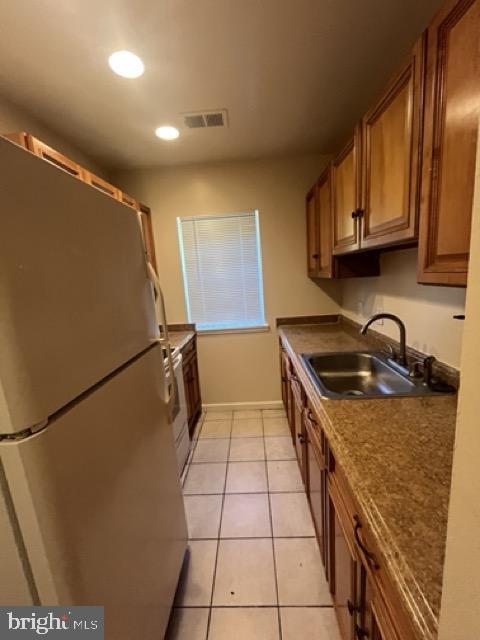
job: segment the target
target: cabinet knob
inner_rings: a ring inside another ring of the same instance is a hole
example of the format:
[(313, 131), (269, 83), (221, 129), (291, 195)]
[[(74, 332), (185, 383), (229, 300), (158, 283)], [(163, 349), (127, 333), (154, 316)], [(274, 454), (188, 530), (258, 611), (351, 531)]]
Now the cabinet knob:
[(355, 626), (355, 636), (356, 640), (363, 640), (368, 637), (368, 632), (357, 624)]
[(304, 444), (305, 442), (305, 437), (302, 433), (298, 433), (297, 436), (301, 444)]
[(353, 219), (360, 218), (362, 218), (364, 215), (364, 210), (359, 208), (357, 208), (357, 209), (353, 211), (351, 215)]
[(351, 616), (353, 616), (355, 612), (361, 611), (359, 607), (354, 605), (349, 599), (347, 602), (347, 608), (350, 615)]
[(317, 253), (313, 253), (315, 254), (312, 254), (312, 258), (317, 259), (321, 256)]

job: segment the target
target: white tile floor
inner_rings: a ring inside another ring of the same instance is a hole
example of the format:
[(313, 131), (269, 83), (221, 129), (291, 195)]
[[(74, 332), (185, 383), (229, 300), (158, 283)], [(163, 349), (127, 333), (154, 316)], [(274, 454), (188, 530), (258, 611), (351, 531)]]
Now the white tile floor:
[(212, 412), (206, 414), (196, 431), (184, 485), (185, 504), (190, 540), (166, 640), (341, 640), (314, 533), (314, 529), (296, 460), (287, 422), (282, 409), (260, 411)]

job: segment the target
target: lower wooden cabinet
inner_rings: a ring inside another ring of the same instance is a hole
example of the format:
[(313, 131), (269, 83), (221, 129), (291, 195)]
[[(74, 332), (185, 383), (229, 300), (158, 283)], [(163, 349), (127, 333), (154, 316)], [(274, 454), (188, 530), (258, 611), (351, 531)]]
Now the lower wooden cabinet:
[(308, 499), (322, 559), (328, 580), (329, 574), (328, 525), (327, 518), (327, 503), (328, 499), (327, 480), (327, 469), (325, 461), (325, 445), (323, 436), (308, 407), (304, 413), (305, 433), (306, 437), (307, 477), (306, 485)]
[(329, 581), (341, 634), (344, 640), (357, 640), (356, 631), (358, 614), (361, 610), (358, 589), (358, 578), (360, 569), (351, 535), (346, 526), (345, 517), (342, 513), (341, 498), (329, 484), (328, 499), (328, 515), (330, 535), (330, 564)]
[(187, 407), (189, 434), (193, 434), (195, 427), (202, 410), (202, 406), (199, 377), (198, 364), (196, 345), (196, 336), (182, 348), (183, 364), (183, 374)]
[(382, 600), (377, 593), (375, 588), (363, 567), (361, 576), (362, 586), (362, 591), (364, 595), (364, 600), (362, 604), (363, 617), (359, 629), (359, 635), (368, 640), (400, 640), (400, 637), (393, 627), (387, 611)]
[(304, 485), (306, 481), (306, 468), (307, 464), (306, 439), (304, 428), (303, 414), (305, 405), (304, 394), (303, 390), (297, 376), (293, 373), (290, 378), (291, 384), (293, 411), (293, 438), (298, 462)]
[(362, 519), (355, 496), (352, 492), (346, 475), (336, 461), (323, 428), (321, 420), (314, 409), (315, 403), (308, 394), (296, 369), (296, 361), (289, 355), (287, 345), (280, 341), (282, 365), (282, 388), (285, 406), (290, 412), (297, 456), (305, 486), (322, 559), (329, 584), (340, 629), (342, 640), (412, 640), (416, 637), (412, 627), (411, 619), (404, 607), (399, 594), (381, 562), (376, 539), (371, 530)]

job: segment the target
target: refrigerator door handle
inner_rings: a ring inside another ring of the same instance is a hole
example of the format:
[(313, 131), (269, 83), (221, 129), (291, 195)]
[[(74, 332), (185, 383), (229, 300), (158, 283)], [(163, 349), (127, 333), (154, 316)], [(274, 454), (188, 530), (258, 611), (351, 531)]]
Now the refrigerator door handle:
[(166, 384), (165, 389), (165, 394), (164, 399), (171, 415), (175, 400), (175, 378), (173, 362), (171, 351), (165, 307), (164, 298), (158, 277), (151, 263), (147, 261), (147, 269), (150, 281), (151, 281), (156, 295), (155, 306), (157, 317), (157, 321), (161, 329), (161, 337), (155, 339), (166, 349), (170, 384)]

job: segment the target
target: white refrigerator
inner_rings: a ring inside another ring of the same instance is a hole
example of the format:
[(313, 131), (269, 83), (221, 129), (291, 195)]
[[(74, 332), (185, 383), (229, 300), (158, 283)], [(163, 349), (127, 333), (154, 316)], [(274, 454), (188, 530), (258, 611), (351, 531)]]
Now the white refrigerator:
[(167, 415), (164, 363), (139, 224), (134, 211), (12, 143), (0, 138), (0, 604), (104, 605), (106, 637), (110, 640), (158, 640), (163, 638), (186, 546), (187, 532), (172, 431)]

